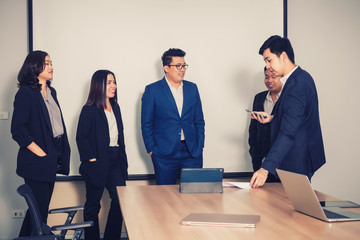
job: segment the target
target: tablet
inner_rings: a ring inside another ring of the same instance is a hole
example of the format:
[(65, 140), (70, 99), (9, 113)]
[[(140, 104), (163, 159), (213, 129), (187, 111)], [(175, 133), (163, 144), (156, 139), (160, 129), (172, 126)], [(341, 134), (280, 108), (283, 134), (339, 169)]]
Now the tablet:
[(260, 219), (260, 215), (254, 215), (232, 214), (225, 214), (205, 213), (192, 213), (181, 220), (180, 224), (190, 226), (218, 226), (229, 227), (250, 228), (254, 228)]

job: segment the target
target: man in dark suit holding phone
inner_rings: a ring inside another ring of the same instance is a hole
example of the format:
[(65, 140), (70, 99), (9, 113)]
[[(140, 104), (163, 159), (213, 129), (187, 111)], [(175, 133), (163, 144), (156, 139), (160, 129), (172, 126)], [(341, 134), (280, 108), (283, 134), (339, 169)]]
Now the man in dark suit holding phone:
[[(266, 156), (269, 151), (270, 147), (270, 141), (271, 127), (270, 123), (263, 124), (255, 119), (251, 119), (249, 130), (249, 152), (251, 156), (254, 173), (255, 172), (260, 169), (262, 162)], [(268, 113), (268, 114), (272, 114), (274, 106), (280, 95), (282, 88), (282, 84), (280, 80), (281, 76), (275, 75), (268, 69), (264, 66), (264, 71), (265, 77), (264, 81), (265, 85), (268, 89), (268, 91), (264, 91), (257, 94), (256, 95), (253, 102), (253, 111), (264, 111)], [(280, 180), (270, 173), (269, 174), (266, 182), (277, 182)]]
[(265, 183), (269, 172), (276, 176), (276, 168), (307, 175), (310, 180), (315, 171), (321, 167), (326, 162), (322, 136), (319, 117), (318, 100), (315, 84), (310, 74), (305, 71), (295, 64), (294, 53), (290, 42), (287, 38), (283, 38), (279, 36), (272, 36), (264, 42), (258, 53), (263, 56), (267, 68), (274, 74), (282, 76), (281, 81), (283, 85), (283, 89), (280, 97), (274, 107), (273, 115), (263, 112), (259, 112), (268, 117), (266, 118), (258, 114), (256, 115), (252, 113), (252, 118), (257, 120), (262, 123), (267, 123), (271, 122), (271, 146), (270, 150), (262, 164), (260, 169), (254, 173), (250, 183), (251, 187), (260, 187)]

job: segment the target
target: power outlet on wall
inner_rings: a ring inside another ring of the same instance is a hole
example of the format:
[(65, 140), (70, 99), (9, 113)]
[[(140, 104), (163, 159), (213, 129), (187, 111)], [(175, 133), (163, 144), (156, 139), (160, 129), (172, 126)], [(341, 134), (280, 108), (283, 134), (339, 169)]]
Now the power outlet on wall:
[(24, 218), (25, 216), (26, 211), (23, 209), (13, 209), (11, 212), (12, 219), (13, 218)]
[(0, 111), (0, 118), (1, 120), (5, 120), (8, 119), (9, 115), (10, 114), (6, 111)]

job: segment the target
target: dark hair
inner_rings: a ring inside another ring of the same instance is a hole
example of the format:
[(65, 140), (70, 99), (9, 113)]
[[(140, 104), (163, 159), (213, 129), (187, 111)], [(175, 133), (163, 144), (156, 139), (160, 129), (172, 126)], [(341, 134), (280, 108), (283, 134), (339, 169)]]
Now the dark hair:
[[(37, 78), (44, 69), (45, 57), (49, 56), (46, 52), (37, 50), (39, 51), (34, 51), (29, 53), (26, 58), (19, 72), (18, 77), (18, 87), (25, 86), (30, 86), (31, 88), (41, 90), (41, 85), (39, 82), (38, 78)], [(47, 85), (50, 86), (51, 81), (46, 81)]]
[[(108, 70), (98, 70), (92, 76), (90, 89), (86, 105), (96, 105), (98, 109), (104, 109), (106, 106), (106, 92), (107, 78), (108, 74), (109, 74), (113, 75), (116, 85), (116, 81), (114, 73)], [(115, 95), (114, 97), (109, 99), (110, 100), (110, 104), (112, 105), (117, 102), (117, 91), (115, 91)]]
[(165, 66), (171, 64), (172, 60), (172, 57), (183, 57), (187, 54), (185, 52), (180, 49), (175, 48), (171, 48), (165, 52), (164, 53), (162, 56), (162, 60), (163, 66)]
[(274, 35), (269, 38), (264, 42), (259, 51), (259, 54), (262, 55), (265, 50), (269, 48), (271, 53), (275, 54), (279, 57), (284, 51), (286, 53), (291, 62), (295, 64), (295, 61), (294, 52), (290, 42), (288, 38), (283, 38), (277, 35)]

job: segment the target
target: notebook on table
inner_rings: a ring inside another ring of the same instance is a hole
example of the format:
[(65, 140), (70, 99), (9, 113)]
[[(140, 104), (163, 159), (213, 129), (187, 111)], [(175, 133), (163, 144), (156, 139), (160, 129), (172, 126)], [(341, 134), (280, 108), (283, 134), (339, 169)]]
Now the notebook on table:
[(224, 168), (183, 168), (181, 172), (179, 191), (182, 193), (223, 193), (223, 188), (222, 183)]
[(180, 224), (184, 225), (193, 226), (216, 226), (235, 227), (252, 228), (256, 227), (257, 222), (259, 221), (260, 217), (259, 215), (253, 215), (231, 214), (225, 214), (205, 213), (192, 213), (181, 220)]
[(276, 169), (285, 190), (296, 211), (300, 212), (327, 222), (346, 221), (351, 221), (360, 220), (360, 214), (347, 210), (344, 208), (355, 207), (359, 207), (359, 205), (355, 203), (348, 201), (333, 201), (319, 202), (319, 201), (311, 185), (307, 176), (283, 170)]

